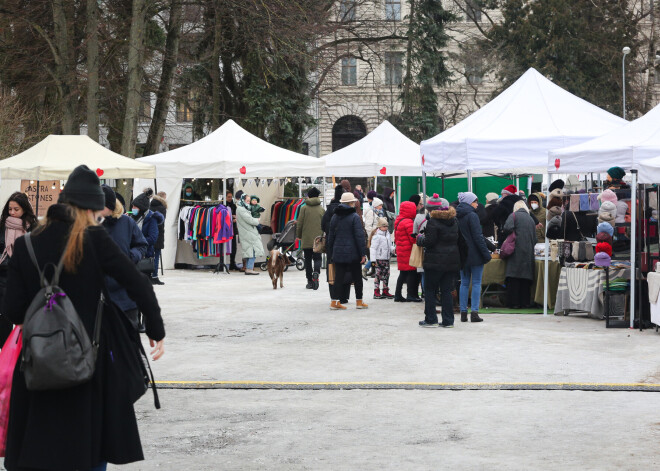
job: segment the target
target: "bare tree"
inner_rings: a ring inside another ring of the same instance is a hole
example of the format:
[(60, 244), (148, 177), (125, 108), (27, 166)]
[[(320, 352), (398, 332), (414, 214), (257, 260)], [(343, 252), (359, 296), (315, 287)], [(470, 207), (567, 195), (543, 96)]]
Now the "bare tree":
[(99, 82), (99, 43), (98, 30), (99, 24), (98, 17), (99, 13), (98, 8), (98, 0), (87, 0), (87, 81), (87, 116), (88, 136), (95, 141), (99, 141), (99, 109), (98, 104)]

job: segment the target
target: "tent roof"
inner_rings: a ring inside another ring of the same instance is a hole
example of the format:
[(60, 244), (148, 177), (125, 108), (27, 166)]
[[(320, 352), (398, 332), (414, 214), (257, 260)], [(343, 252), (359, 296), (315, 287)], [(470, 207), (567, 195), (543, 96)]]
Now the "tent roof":
[[(627, 169), (636, 168), (641, 160), (653, 158), (660, 155), (660, 106), (656, 106), (644, 116), (621, 127), (613, 130), (601, 136), (581, 144), (551, 151), (549, 155), (548, 166), (549, 171), (566, 173), (581, 172), (604, 172), (612, 166), (619, 166)], [(559, 159), (559, 167), (557, 171), (555, 164), (556, 159)]]
[(638, 182), (642, 184), (647, 184), (660, 183), (660, 156), (652, 158), (643, 160), (639, 162), (638, 167)]
[(258, 177), (310, 176), (322, 176), (324, 172), (323, 160), (293, 152), (268, 143), (245, 130), (231, 119), (213, 132), (201, 139), (183, 147), (167, 152), (138, 159), (138, 161), (155, 164), (158, 178), (225, 178)]
[(548, 151), (588, 140), (601, 135), (625, 124), (624, 120), (577, 97), (553, 83), (531, 67), (516, 82), (487, 104), (459, 123), (436, 136), (421, 143), (425, 171), (429, 173), (464, 171), (501, 171), (507, 173), (542, 173), (546, 172)]
[(156, 174), (154, 166), (125, 157), (111, 151), (84, 135), (50, 135), (43, 140), (25, 151), (10, 158), (0, 161), (0, 174), (3, 179), (62, 180), (66, 180), (76, 166), (83, 164), (94, 170), (99, 169), (103, 170), (102, 178), (155, 178)]
[(395, 176), (421, 176), (420, 146), (408, 138), (387, 121), (383, 121), (380, 125), (366, 136), (354, 143), (324, 157), (326, 165), (326, 173), (330, 175), (354, 177)]

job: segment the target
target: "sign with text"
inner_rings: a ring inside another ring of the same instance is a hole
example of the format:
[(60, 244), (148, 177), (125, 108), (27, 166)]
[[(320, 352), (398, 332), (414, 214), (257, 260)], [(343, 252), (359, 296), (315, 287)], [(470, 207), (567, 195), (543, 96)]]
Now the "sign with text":
[(60, 180), (50, 181), (39, 181), (21, 180), (21, 192), (26, 193), (33, 208), (36, 212), (37, 204), (37, 183), (38, 185), (39, 201), (37, 217), (45, 217), (47, 211), (50, 206), (56, 203), (60, 192)]

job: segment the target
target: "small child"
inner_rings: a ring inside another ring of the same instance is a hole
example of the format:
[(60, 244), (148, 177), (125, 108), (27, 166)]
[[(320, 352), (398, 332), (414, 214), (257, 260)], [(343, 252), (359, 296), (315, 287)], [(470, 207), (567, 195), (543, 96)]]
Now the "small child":
[[(260, 219), (261, 213), (265, 211), (265, 209), (259, 205), (260, 200), (256, 195), (251, 195), (250, 200), (251, 204), (250, 209), (252, 217), (257, 218), (255, 219)], [(257, 228), (260, 234), (262, 226), (260, 223)]]
[[(392, 247), (391, 236), (388, 230), (389, 226), (388, 220), (381, 216), (378, 220), (378, 227), (372, 232), (370, 242), (370, 258), (375, 265), (374, 295), (374, 299), (392, 299), (395, 297), (389, 291), (388, 287), (390, 272), (390, 260)], [(383, 290), (381, 295), (380, 286), (381, 280), (383, 284)]]

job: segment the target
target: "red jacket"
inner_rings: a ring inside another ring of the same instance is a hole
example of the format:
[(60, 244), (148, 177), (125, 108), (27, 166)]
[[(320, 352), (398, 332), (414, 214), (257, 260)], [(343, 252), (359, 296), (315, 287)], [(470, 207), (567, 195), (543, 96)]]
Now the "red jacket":
[(413, 245), (416, 241), (412, 236), (414, 219), (416, 215), (417, 206), (413, 202), (407, 201), (401, 203), (399, 215), (395, 221), (394, 228), (398, 269), (406, 271), (413, 270), (417, 269), (409, 265), (409, 261)]

